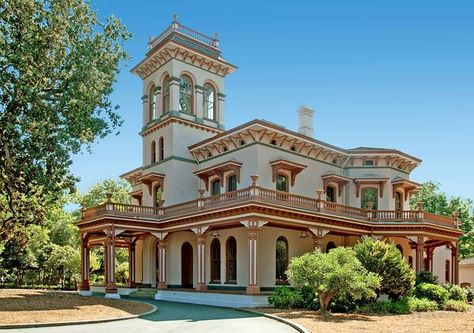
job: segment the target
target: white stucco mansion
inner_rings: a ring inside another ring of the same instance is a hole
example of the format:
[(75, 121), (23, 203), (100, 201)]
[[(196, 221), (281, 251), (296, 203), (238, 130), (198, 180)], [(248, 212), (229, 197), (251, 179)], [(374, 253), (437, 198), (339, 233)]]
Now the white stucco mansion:
[(299, 128), (297, 132), (267, 121), (253, 120), (229, 130), (224, 130), (224, 78), (237, 68), (223, 58), (217, 39), (185, 27), (175, 20), (164, 32), (150, 41), (146, 58), (131, 70), (143, 80), (143, 127), (140, 133), (143, 143), (143, 165), (122, 175), (132, 186), (133, 205), (118, 204), (111, 201), (97, 207), (84, 209), (78, 225), (82, 238), (82, 276), (81, 293), (89, 294), (89, 249), (93, 246), (105, 246), (106, 296), (116, 297), (118, 291), (114, 279), (114, 247), (128, 247), (130, 256), (129, 287), (157, 288), (156, 298), (190, 302), (236, 306), (254, 306), (266, 303), (265, 293), (287, 282), (285, 271), (290, 258), (318, 248), (325, 252), (336, 246), (353, 246), (363, 234), (388, 239), (394, 242), (415, 271), (430, 270), (441, 280), (459, 284), (458, 239), (461, 234), (456, 217), (445, 217), (424, 212), (421, 206), (416, 210), (410, 210), (409, 198), (420, 186), (409, 179), (411, 171), (420, 165), (421, 160), (399, 150), (367, 147), (343, 149), (318, 140), (313, 133), (313, 110), (305, 105), (298, 110)]

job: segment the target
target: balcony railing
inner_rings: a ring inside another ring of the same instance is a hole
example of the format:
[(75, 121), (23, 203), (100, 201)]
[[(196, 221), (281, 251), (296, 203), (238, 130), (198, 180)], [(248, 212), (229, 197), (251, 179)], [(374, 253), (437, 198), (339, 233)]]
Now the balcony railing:
[(258, 186), (252, 186), (247, 188), (218, 195), (200, 198), (174, 205), (163, 207), (155, 207), (131, 205), (108, 202), (99, 206), (86, 209), (82, 211), (82, 219), (89, 219), (102, 214), (111, 214), (128, 217), (142, 218), (156, 221), (211, 210), (222, 207), (254, 202), (273, 204), (294, 209), (300, 209), (317, 213), (322, 213), (365, 221), (382, 222), (427, 222), (455, 228), (459, 228), (457, 219), (425, 212), (421, 210), (369, 210), (335, 203), (319, 199), (302, 196), (269, 189)]
[(153, 39), (149, 42), (149, 49), (151, 49), (157, 45), (173, 32), (177, 32), (183, 35), (198, 41), (204, 44), (213, 48), (218, 49), (219, 45), (217, 35), (213, 38), (206, 35), (200, 32), (194, 30), (182, 25), (176, 21), (172, 21), (174, 22), (157, 37)]

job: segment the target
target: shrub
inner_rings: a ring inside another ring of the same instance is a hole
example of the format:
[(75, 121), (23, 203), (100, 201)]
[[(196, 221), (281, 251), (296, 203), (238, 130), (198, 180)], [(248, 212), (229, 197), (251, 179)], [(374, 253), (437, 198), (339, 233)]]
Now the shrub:
[(446, 289), (439, 285), (432, 284), (426, 283), (422, 283), (415, 288), (415, 294), (417, 298), (425, 298), (429, 300), (434, 301), (440, 306), (444, 305), (448, 299), (450, 293)]
[(438, 284), (438, 277), (432, 274), (431, 272), (427, 271), (423, 271), (419, 273), (416, 276), (415, 286), (416, 286), (423, 283), (436, 284)]
[(360, 307), (358, 312), (370, 314), (408, 314), (412, 312), (410, 308), (409, 299), (410, 298), (404, 297), (397, 301), (384, 301), (380, 300)]
[(410, 311), (416, 312), (420, 312), (435, 311), (439, 309), (438, 304), (434, 301), (429, 300), (425, 298), (418, 299), (418, 298), (411, 297), (408, 301), (408, 306), (409, 304)]
[(474, 288), (467, 288), (466, 291), (466, 296), (467, 302), (472, 303), (474, 300)]
[(444, 306), (443, 309), (447, 311), (464, 312), (465, 312), (469, 309), (469, 305), (465, 301), (455, 300), (448, 300)]
[(412, 294), (415, 282), (415, 277), (413, 271), (403, 258), (400, 252), (394, 245), (382, 240), (376, 240), (369, 237), (364, 237), (362, 241), (357, 244), (354, 248), (357, 258), (367, 270), (379, 275), (381, 279), (380, 289), (376, 290), (378, 294), (387, 294), (391, 300), (397, 300), (405, 296), (409, 296)]
[(335, 298), (331, 301), (330, 305), (331, 309), (332, 312), (341, 313), (349, 313), (353, 312), (358, 309), (358, 307), (362, 304), (364, 304), (368, 302), (365, 300), (354, 300), (352, 297), (348, 296), (346, 297), (341, 297)]
[(311, 253), (306, 253), (301, 256), (292, 258), (287, 271), (290, 281), (297, 287), (309, 286), (313, 288), (317, 294), (320, 302), (321, 311), (324, 315), (327, 312), (330, 302), (334, 299), (351, 296), (355, 300), (365, 297), (372, 297), (376, 295), (374, 290), (380, 287), (380, 278), (375, 274), (367, 271), (362, 265), (356, 257), (354, 250), (343, 247), (339, 247), (332, 250), (327, 254), (317, 250)]
[(449, 294), (448, 298), (451, 300), (466, 302), (467, 300), (467, 294), (466, 290), (456, 285), (446, 284), (442, 286), (447, 290)]
[(276, 288), (274, 293), (268, 297), (268, 301), (270, 305), (272, 305), (277, 308), (284, 309), (299, 308), (303, 307), (303, 299), (301, 295), (298, 291), (292, 290), (285, 286), (281, 286)]
[(302, 288), (298, 290), (302, 298), (303, 302), (303, 307), (310, 310), (319, 310), (320, 306), (319, 300), (316, 296), (316, 292), (315, 289), (309, 286), (303, 286)]

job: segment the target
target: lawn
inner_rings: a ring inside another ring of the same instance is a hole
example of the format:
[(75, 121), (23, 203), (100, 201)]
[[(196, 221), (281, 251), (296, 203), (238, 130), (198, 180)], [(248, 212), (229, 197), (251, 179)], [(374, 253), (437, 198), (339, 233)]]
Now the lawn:
[(35, 290), (11, 289), (0, 289), (0, 325), (10, 324), (33, 323), (58, 322), (104, 319), (118, 317), (122, 317), (140, 314), (149, 311), (152, 307), (147, 304), (136, 302), (115, 300), (93, 297), (82, 297), (73, 292), (62, 292)]
[(418, 313), (414, 313), (409, 315), (388, 315), (384, 316), (351, 314), (333, 314), (328, 317), (322, 317), (317, 312), (300, 310), (285, 310), (269, 308), (261, 308), (255, 310), (267, 313), (299, 323), (313, 333), (325, 332), (336, 333), (369, 332), (397, 333), (402, 332), (432, 333), (441, 332), (448, 332), (457, 333), (468, 332), (470, 333), (474, 331), (474, 308), (472, 305), (469, 311), (463, 313), (442, 311)]

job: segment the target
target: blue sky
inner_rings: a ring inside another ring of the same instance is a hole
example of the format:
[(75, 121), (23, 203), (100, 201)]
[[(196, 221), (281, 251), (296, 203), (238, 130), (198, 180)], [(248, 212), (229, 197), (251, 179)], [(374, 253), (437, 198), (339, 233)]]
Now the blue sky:
[(365, 146), (396, 148), (423, 159), (422, 165), (412, 173), (412, 180), (420, 182), (431, 180), (440, 182), (445, 192), (474, 199), (474, 72), (474, 1), (355, 1), (351, 0), (311, 1), (193, 1), (189, 0), (131, 1), (92, 0), (92, 4), (102, 17), (111, 13), (121, 19), (133, 36), (125, 47), (132, 58), (120, 73), (112, 99), (119, 106), (124, 123), (118, 136), (112, 135), (94, 145), (93, 152), (74, 156), (73, 173), (81, 178), (79, 189), (84, 191), (96, 182), (112, 177), (140, 166), (142, 161), (141, 140), (138, 133), (142, 125), (141, 80), (128, 71), (145, 56), (149, 35), (156, 36), (170, 24), (174, 12), (182, 24), (209, 35), (218, 31), (223, 57), (240, 68), (226, 79), (226, 129), (255, 118), (261, 118), (281, 124), (292, 130), (297, 128), (296, 110), (302, 103), (315, 108), (315, 130), (317, 139), (346, 148)]

